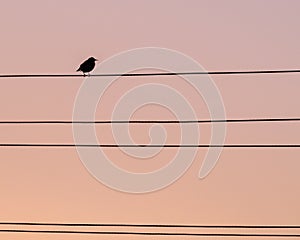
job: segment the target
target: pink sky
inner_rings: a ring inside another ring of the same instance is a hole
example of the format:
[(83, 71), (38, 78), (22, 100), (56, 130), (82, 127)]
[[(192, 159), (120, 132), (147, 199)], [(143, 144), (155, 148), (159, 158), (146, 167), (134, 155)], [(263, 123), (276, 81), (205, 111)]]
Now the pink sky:
[[(195, 59), (207, 70), (299, 69), (300, 20), (299, 16), (300, 2), (295, 0), (261, 0), (241, 1), (235, 0), (219, 1), (215, 0), (165, 1), (101, 1), (97, 0), (81, 1), (28, 1), (2, 1), (0, 12), (1, 43), (0, 74), (19, 73), (74, 73), (81, 62), (90, 56), (96, 56), (101, 61), (122, 51), (140, 47), (162, 47), (177, 50)], [(300, 201), (299, 149), (224, 149), (217, 165), (207, 178), (200, 181), (197, 177), (206, 149), (200, 149), (192, 165), (183, 177), (167, 188), (151, 193), (137, 195), (115, 191), (96, 181), (83, 166), (75, 149), (11, 148), (0, 148), (0, 221), (120, 223), (179, 224), (254, 224), (300, 225)], [(224, 76), (212, 76), (222, 96), (228, 118), (299, 117), (299, 74), (282, 74), (278, 75)], [(0, 120), (71, 120), (75, 97), (84, 78), (26, 79), (2, 79), (0, 91)], [(244, 144), (299, 143), (300, 128), (299, 123), (249, 123), (227, 125), (226, 143)], [(71, 126), (14, 126), (0, 125), (0, 143), (10, 142), (69, 143), (73, 141)], [(167, 150), (155, 161), (142, 162), (122, 156), (117, 149), (109, 149), (108, 153), (116, 164), (125, 169), (140, 172), (157, 169), (168, 162), (167, 156), (172, 155), (172, 150)], [(113, 236), (51, 235), (0, 233), (0, 239), (109, 239)], [(122, 77), (115, 88), (106, 109), (97, 110), (109, 113), (119, 94), (131, 84)], [(147, 108), (136, 113), (136, 118), (161, 119), (161, 109), (154, 109), (150, 117)], [(147, 140), (147, 131), (136, 128), (135, 133), (138, 140)], [(209, 116), (203, 102), (199, 102), (200, 117), (205, 119)], [(209, 139), (209, 127), (201, 126), (203, 144)], [(152, 237), (118, 236), (113, 239), (139, 239)], [(167, 131), (177, 137), (176, 127), (169, 127)], [(109, 134), (108, 129), (99, 128), (98, 134)], [(183, 239), (174, 237), (155, 237), (155, 239)], [(177, 88), (182, 88), (178, 80)]]

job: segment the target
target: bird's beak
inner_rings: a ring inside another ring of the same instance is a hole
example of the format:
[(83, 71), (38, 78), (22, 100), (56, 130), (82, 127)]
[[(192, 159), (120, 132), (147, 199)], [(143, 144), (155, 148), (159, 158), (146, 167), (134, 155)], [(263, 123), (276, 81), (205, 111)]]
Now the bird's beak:
[(95, 61), (100, 61), (97, 59), (95, 59)]

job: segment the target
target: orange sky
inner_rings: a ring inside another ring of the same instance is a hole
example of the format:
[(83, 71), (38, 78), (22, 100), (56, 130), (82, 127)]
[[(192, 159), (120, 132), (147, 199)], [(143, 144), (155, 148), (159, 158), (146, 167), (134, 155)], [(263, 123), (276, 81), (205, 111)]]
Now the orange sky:
[[(239, 1), (235, 0), (219, 1), (215, 0), (167, 1), (101, 1), (97, 0), (79, 1), (2, 1), (0, 12), (1, 46), (0, 74), (19, 73), (74, 73), (80, 63), (89, 56), (95, 56), (102, 61), (121, 51), (143, 47), (161, 47), (173, 49), (192, 57), (208, 70), (299, 69), (300, 20), (299, 15), (300, 2), (295, 0), (275, 0), (271, 2), (264, 0)], [(124, 193), (110, 189), (91, 176), (81, 162), (75, 148), (62, 149), (30, 148), (0, 148), (0, 221), (126, 223), (181, 224), (255, 224), (300, 225), (300, 201), (299, 149), (224, 149), (218, 163), (209, 176), (202, 180), (197, 178), (206, 150), (200, 149), (190, 168), (180, 179), (170, 186), (159, 191), (145, 194)], [(227, 118), (300, 117), (298, 99), (300, 86), (298, 73), (277, 75), (225, 76), (211, 76), (222, 96)], [(71, 120), (76, 95), (84, 79), (80, 78), (6, 79), (2, 77), (0, 92), (0, 120)], [(247, 124), (227, 124), (226, 144), (272, 144), (299, 143), (300, 128), (299, 123), (245, 123)], [(57, 125), (47, 126), (26, 125), (17, 126), (0, 125), (0, 143), (34, 142), (43, 143), (73, 143), (72, 126)], [(172, 150), (165, 150), (155, 159), (138, 160), (121, 154), (118, 149), (108, 149), (107, 153), (115, 164), (130, 171), (141, 172), (152, 171), (168, 163), (167, 157), (173, 154)], [(138, 80), (121, 78), (108, 93), (108, 103), (103, 109), (97, 108), (97, 117), (108, 117), (118, 96)], [(108, 239), (112, 236), (89, 236), (24, 234), (0, 233), (0, 239), (87, 239)], [(172, 117), (171, 113), (161, 108), (152, 106), (138, 110), (134, 117), (138, 119), (160, 119), (164, 116)], [(132, 134), (136, 140), (149, 141), (146, 128), (132, 126)], [(209, 117), (204, 101), (194, 106), (200, 119)], [(201, 129), (201, 143), (208, 143), (210, 136), (209, 124)], [(174, 141), (178, 136), (178, 130), (175, 125), (165, 128)], [(170, 82), (173, 78), (145, 78), (144, 82)], [(109, 127), (99, 126), (96, 131), (110, 139)], [(152, 237), (118, 236), (113, 239), (139, 239)], [(184, 88), (179, 78), (174, 78), (176, 89)], [(174, 237), (155, 237), (155, 239), (183, 239)]]

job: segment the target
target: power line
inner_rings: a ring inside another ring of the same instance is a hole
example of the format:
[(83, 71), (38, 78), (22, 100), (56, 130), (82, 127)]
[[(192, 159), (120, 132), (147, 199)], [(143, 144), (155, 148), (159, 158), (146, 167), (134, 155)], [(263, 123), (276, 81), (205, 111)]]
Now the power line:
[(149, 124), (153, 123), (153, 124), (157, 123), (168, 124), (182, 124), (197, 123), (201, 124), (206, 123), (232, 123), (255, 122), (293, 122), (300, 121), (300, 118), (248, 118), (244, 119), (221, 119), (199, 120), (116, 120), (82, 121), (60, 120), (25, 120), (17, 121), (19, 120), (11, 121), (0, 121), (0, 124)]
[(0, 225), (31, 226), (50, 226), (73, 227), (117, 227), (148, 228), (214, 228), (235, 229), (239, 228), (252, 229), (296, 229), (300, 228), (300, 225), (197, 225), (175, 224), (137, 224), (115, 223), (61, 223), (29, 222), (0, 222)]
[(56, 148), (69, 148), (73, 147), (88, 148), (102, 147), (103, 148), (156, 148), (218, 148), (222, 147), (225, 148), (300, 148), (300, 144), (229, 144), (225, 145), (219, 144), (187, 144), (183, 145), (179, 144), (151, 144), (153, 145), (141, 144), (137, 145), (131, 144), (68, 144), (46, 143), (0, 143), (0, 147), (30, 147), (51, 148), (49, 147)]
[(114, 231), (84, 231), (62, 230), (30, 230), (10, 229), (1, 229), (0, 232), (13, 233), (32, 233), (55, 234), (78, 234), (101, 235), (139, 235), (172, 236), (184, 236), (213, 237), (279, 237), (288, 238), (292, 237), (295, 238), (299, 238), (300, 234), (269, 234), (241, 233), (198, 233), (176, 232), (136, 232)]
[(205, 74), (212, 75), (231, 75), (266, 74), (270, 74), (293, 73), (299, 73), (300, 69), (284, 69), (282, 70), (261, 70), (239, 71), (205, 71), (201, 72), (197, 71), (193, 72), (167, 72), (145, 73), (118, 73), (96, 74), (91, 74), (86, 76), (77, 74), (2, 74), (1, 73), (0, 78), (58, 78), (65, 77), (69, 78), (74, 77), (116, 77), (120, 76), (127, 77), (131, 77), (154, 76), (163, 76), (186, 75), (207, 75)]

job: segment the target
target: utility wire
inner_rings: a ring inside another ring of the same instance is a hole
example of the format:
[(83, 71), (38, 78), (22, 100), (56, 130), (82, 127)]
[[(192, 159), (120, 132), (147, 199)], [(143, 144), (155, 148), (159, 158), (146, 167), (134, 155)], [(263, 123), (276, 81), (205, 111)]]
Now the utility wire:
[(222, 119), (200, 120), (116, 120), (82, 121), (60, 120), (24, 120), (0, 121), (0, 124), (153, 124), (157, 123), (170, 124), (174, 124), (178, 123), (181, 124), (198, 123), (202, 124), (207, 123), (232, 123), (255, 122), (293, 122), (300, 121), (300, 118), (247, 118), (245, 119)]
[(210, 237), (271, 237), (294, 238), (300, 238), (300, 234), (267, 234), (259, 233), (261, 234), (251, 233), (198, 233), (176, 232), (138, 232), (116, 231), (84, 231), (62, 230), (30, 230), (10, 229), (1, 229), (0, 232), (13, 233), (32, 233), (55, 234), (79, 234), (102, 235), (135, 235), (170, 236), (187, 236)]
[(293, 73), (299, 73), (300, 69), (284, 69), (282, 70), (260, 70), (238, 71), (205, 71), (201, 72), (197, 71), (193, 72), (167, 72), (145, 73), (118, 73), (96, 74), (85, 75), (73, 74), (2, 74), (1, 73), (0, 78), (47, 78), (76, 77), (116, 77), (120, 76), (127, 77), (156, 76), (163, 76), (186, 75), (207, 75), (205, 74), (212, 75), (235, 75), (258, 74), (270, 74)]
[(214, 228), (235, 229), (272, 229), (300, 229), (300, 225), (197, 225), (175, 224), (137, 224), (115, 223), (62, 223), (30, 222), (0, 222), (0, 225), (24, 226), (49, 226), (72, 227), (119, 227), (142, 228), (196, 228)]
[(0, 147), (30, 147), (51, 148), (49, 147), (56, 148), (68, 148), (72, 147), (89, 148), (99, 147), (106, 148), (144, 148), (197, 148), (217, 148), (221, 147), (226, 148), (300, 148), (300, 144), (230, 144), (226, 145), (218, 144), (187, 144), (183, 145), (177, 144), (151, 144), (153, 145), (141, 144), (137, 145), (131, 144), (67, 144), (47, 143), (0, 143)]

